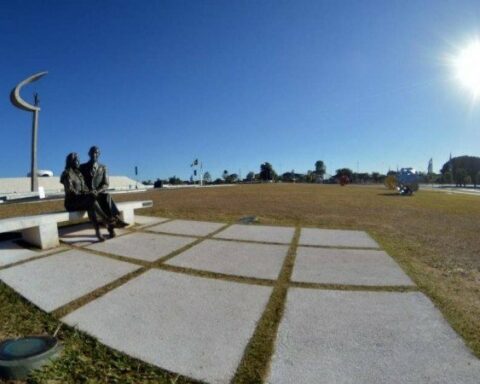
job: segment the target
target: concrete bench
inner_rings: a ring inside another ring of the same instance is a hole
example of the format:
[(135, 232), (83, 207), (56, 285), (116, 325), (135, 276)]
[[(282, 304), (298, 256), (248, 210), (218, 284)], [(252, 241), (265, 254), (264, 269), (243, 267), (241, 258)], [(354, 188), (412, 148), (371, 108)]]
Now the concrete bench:
[[(57, 224), (61, 222), (65, 222), (87, 218), (88, 216), (86, 211), (82, 211), (68, 212), (67, 211), (29, 216), (25, 216), (3, 219), (0, 220), (0, 233), (21, 231), (23, 240), (40, 248), (45, 249), (57, 247), (59, 243), (58, 228)], [(135, 221), (134, 214), (135, 209), (145, 208), (153, 206), (153, 202), (150, 200), (144, 201), (121, 202), (116, 204), (120, 212), (122, 220), (133, 225)]]

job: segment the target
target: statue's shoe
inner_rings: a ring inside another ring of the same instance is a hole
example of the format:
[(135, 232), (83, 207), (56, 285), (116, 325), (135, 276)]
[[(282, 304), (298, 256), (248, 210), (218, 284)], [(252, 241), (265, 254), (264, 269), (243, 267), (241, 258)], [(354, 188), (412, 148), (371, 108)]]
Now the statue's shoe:
[(118, 228), (123, 228), (128, 226), (129, 224), (120, 219), (117, 219), (115, 222), (115, 227)]
[(112, 238), (116, 237), (116, 234), (113, 226), (110, 226), (108, 227), (109, 237)]

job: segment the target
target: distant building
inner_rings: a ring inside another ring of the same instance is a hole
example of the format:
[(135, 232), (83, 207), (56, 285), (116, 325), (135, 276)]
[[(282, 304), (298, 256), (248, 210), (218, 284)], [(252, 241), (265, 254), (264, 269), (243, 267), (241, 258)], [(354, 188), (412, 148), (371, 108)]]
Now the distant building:
[(429, 161), (428, 166), (428, 174), (433, 174), (433, 159), (432, 157)]

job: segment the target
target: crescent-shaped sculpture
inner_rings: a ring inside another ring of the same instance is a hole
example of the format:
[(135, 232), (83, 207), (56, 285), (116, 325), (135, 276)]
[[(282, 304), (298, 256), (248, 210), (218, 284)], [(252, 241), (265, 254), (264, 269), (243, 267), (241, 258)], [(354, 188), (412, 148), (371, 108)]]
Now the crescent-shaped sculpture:
[(36, 81), (48, 73), (47, 71), (34, 74), (21, 82), (10, 92), (10, 99), (13, 105), (18, 108), (29, 112), (33, 112), (32, 131), (32, 145), (31, 168), (31, 191), (34, 192), (38, 191), (37, 162), (37, 141), (38, 121), (38, 117), (40, 109), (38, 99), (38, 95), (35, 95), (35, 105), (31, 105), (21, 98), (20, 91), (23, 86)]
[(21, 88), (26, 85), (34, 82), (38, 80), (49, 72), (45, 71), (44, 72), (40, 72), (33, 75), (29, 77), (21, 82), (11, 91), (10, 95), (10, 99), (13, 105), (23, 110), (33, 112), (37, 111), (41, 111), (39, 106), (31, 105), (21, 98), (20, 93)]

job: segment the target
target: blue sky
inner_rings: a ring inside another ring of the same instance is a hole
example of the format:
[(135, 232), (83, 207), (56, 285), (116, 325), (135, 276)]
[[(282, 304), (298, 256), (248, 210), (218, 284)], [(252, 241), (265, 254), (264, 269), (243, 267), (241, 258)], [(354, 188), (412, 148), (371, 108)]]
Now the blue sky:
[(8, 94), (15, 84), (35, 72), (48, 70), (49, 74), (40, 81), (25, 88), (22, 94), (29, 101), (34, 90), (40, 93), (39, 168), (52, 169), (57, 176), (63, 170), (65, 155), (75, 150), (85, 162), (89, 146), (96, 144), (102, 149), (101, 161), (108, 166), (111, 175), (133, 175), (135, 164), (139, 167), (140, 179), (175, 176), (187, 179), (191, 175), (190, 163), (198, 157), (213, 177), (220, 177), (224, 169), (244, 175), (251, 170), (258, 172), (260, 163), (269, 161), (279, 173), (291, 170), (301, 173), (313, 168), (316, 160), (324, 160), (329, 174), (342, 167), (365, 172), (386, 172), (390, 168), (410, 166), (425, 171), (432, 156), (436, 172), (451, 154), (480, 156), (480, 103), (473, 104), (470, 95), (456, 83), (445, 59), (480, 33), (480, 2), (476, 1), (298, 1), (11, 1), (0, 2), (0, 128), (0, 177), (24, 176), (30, 169), (31, 115), (10, 105)]

